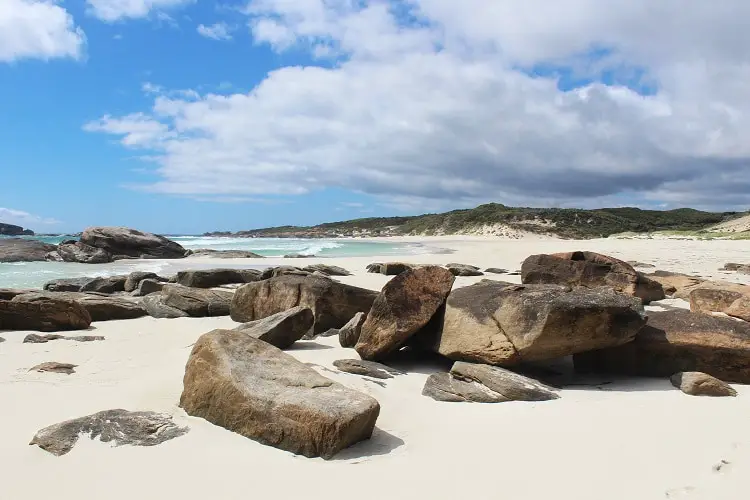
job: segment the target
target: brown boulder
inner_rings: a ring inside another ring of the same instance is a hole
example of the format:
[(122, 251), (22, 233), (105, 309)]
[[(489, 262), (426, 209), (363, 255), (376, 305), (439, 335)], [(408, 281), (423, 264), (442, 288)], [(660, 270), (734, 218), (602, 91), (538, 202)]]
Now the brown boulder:
[(193, 288), (186, 287), (179, 285), (169, 285), (164, 287), (161, 293), (164, 305), (182, 311), (192, 317), (226, 316), (230, 314), (230, 306), (233, 296), (231, 292), (220, 290), (216, 290)]
[(190, 415), (202, 418), (264, 444), (309, 457), (331, 458), (342, 449), (371, 436), (380, 408), (378, 402), (369, 396), (345, 387), (326, 378), (276, 347), (238, 331), (215, 330), (200, 337), (193, 348), (186, 366), (180, 405)]
[(428, 266), (410, 270), (399, 274), (386, 284), (375, 300), (362, 327), (360, 336), (355, 348), (362, 358), (368, 360), (378, 360), (399, 349), (411, 337), (426, 325), (444, 303), (453, 285), (455, 278), (451, 272), (444, 268), (436, 266)]
[(35, 366), (28, 370), (31, 371), (60, 373), (67, 374), (71, 374), (75, 373), (75, 369), (78, 365), (68, 363), (50, 362), (46, 362)]
[(345, 359), (343, 360), (337, 360), (333, 362), (334, 366), (341, 371), (353, 374), (371, 377), (381, 379), (389, 379), (399, 375), (403, 375), (405, 373), (380, 363), (357, 359)]
[(750, 322), (750, 295), (743, 295), (743, 296), (734, 301), (724, 312), (728, 315), (737, 318)]
[(254, 321), (299, 306), (307, 307), (312, 310), (315, 317), (313, 333), (320, 334), (332, 328), (339, 328), (345, 325), (357, 312), (369, 310), (378, 292), (340, 283), (323, 277), (310, 276), (284, 275), (242, 286), (236, 291), (231, 303), (231, 318), (238, 322)]
[(350, 348), (354, 348), (361, 334), (361, 329), (367, 317), (365, 313), (359, 312), (338, 331), (339, 341), (341, 347)]
[(574, 358), (576, 370), (580, 372), (611, 373), (640, 376), (668, 377), (678, 372), (701, 371), (729, 382), (750, 384), (750, 324), (729, 318), (719, 317), (682, 310), (671, 310), (663, 312), (650, 312), (648, 323), (636, 336), (634, 341), (618, 347), (577, 354)]
[(666, 295), (685, 300), (689, 300), (689, 295), (692, 290), (707, 281), (699, 277), (665, 271), (656, 271), (653, 273), (645, 274), (646, 277), (661, 284)]
[(641, 298), (644, 303), (663, 299), (665, 295), (659, 284), (650, 280), (647, 276), (637, 272), (633, 267), (623, 261), (597, 253), (584, 251), (566, 253), (533, 255), (527, 258), (522, 265), (522, 284), (554, 284), (578, 287), (593, 288), (604, 286), (610, 287), (621, 293)]
[(738, 394), (730, 385), (716, 378), (704, 373), (698, 372), (681, 372), (674, 375), (670, 378), (672, 385), (689, 395), (698, 396), (727, 397), (726, 396), (734, 397)]
[(692, 290), (689, 295), (691, 311), (707, 313), (714, 312), (725, 312), (739, 299), (745, 296), (750, 296), (750, 286), (741, 285), (737, 284), (706, 282)]
[(101, 321), (133, 319), (148, 315), (145, 310), (138, 302), (124, 298), (111, 296), (106, 294), (71, 292), (36, 292), (17, 296), (14, 300), (18, 302), (27, 302), (44, 301), (50, 299), (59, 299), (73, 301), (81, 305), (89, 314), (92, 321)]
[(32, 330), (46, 332), (77, 330), (83, 330), (88, 328), (92, 321), (88, 312), (77, 302), (62, 299), (46, 298), (30, 302), (19, 301), (23, 295), (19, 295), (8, 301), (0, 300), (0, 330)]
[(83, 232), (80, 239), (81, 243), (108, 251), (114, 259), (127, 258), (144, 258), (167, 259), (182, 258), (186, 256), (186, 251), (181, 245), (162, 236), (122, 227), (90, 227)]
[(211, 288), (218, 287), (222, 285), (238, 283), (248, 283), (260, 280), (261, 271), (253, 269), (210, 269), (208, 270), (195, 270), (181, 271), (177, 273), (176, 282), (184, 286), (199, 288)]
[(638, 299), (615, 292), (607, 287), (595, 289), (565, 287), (560, 285), (518, 285), (496, 281), (486, 280), (474, 285), (456, 289), (448, 296), (441, 328), (434, 332), (422, 332), (417, 339), (419, 344), (453, 360), (508, 366), (524, 362), (552, 359), (584, 351), (620, 345), (631, 341), (646, 322), (643, 306)]
[(168, 281), (164, 278), (159, 276), (155, 273), (151, 272), (140, 272), (136, 271), (129, 274), (126, 279), (124, 285), (124, 291), (129, 292), (133, 292), (138, 289), (139, 285), (143, 280), (148, 279), (154, 280), (160, 282), (164, 282)]
[[(97, 248), (78, 241), (73, 242), (64, 242), (59, 245), (56, 250), (57, 255), (61, 261), (68, 262), (93, 264), (108, 263), (112, 261), (112, 255), (106, 250), (101, 248)], [(58, 260), (56, 257), (54, 260)]]
[(235, 329), (260, 340), (262, 340), (280, 349), (284, 349), (289, 347), (304, 336), (313, 327), (314, 317), (312, 311), (308, 308), (298, 306), (262, 319), (247, 323), (241, 325)]

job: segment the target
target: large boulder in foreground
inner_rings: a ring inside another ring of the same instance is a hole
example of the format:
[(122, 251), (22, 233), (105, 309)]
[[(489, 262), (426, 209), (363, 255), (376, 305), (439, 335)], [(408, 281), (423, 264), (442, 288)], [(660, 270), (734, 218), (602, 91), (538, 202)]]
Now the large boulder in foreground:
[(46, 332), (77, 330), (85, 330), (90, 326), (92, 319), (88, 312), (79, 304), (73, 301), (54, 298), (45, 298), (29, 302), (22, 301), (22, 294), (9, 301), (0, 300), (0, 330), (30, 330)]
[(449, 374), (442, 373), (434, 374), (427, 379), (422, 394), (438, 401), (455, 402), (465, 402), (496, 403), (510, 401), (545, 401), (559, 398), (558, 394), (551, 388), (531, 378), (497, 367), (487, 365), (455, 362)]
[(282, 275), (262, 281), (244, 285), (235, 292), (231, 305), (231, 316), (234, 321), (241, 322), (255, 321), (298, 306), (306, 307), (312, 310), (315, 318), (313, 333), (320, 334), (332, 328), (339, 328), (345, 325), (357, 312), (369, 310), (377, 295), (374, 291), (340, 283), (323, 277), (314, 276)]
[(64, 292), (37, 292), (19, 295), (13, 300), (19, 302), (32, 302), (45, 301), (51, 299), (59, 299), (73, 301), (81, 305), (89, 314), (92, 321), (103, 321), (133, 319), (148, 315), (146, 311), (138, 302), (119, 297), (96, 293)]
[(167, 259), (184, 258), (187, 250), (177, 243), (162, 236), (123, 227), (89, 227), (82, 234), (80, 242), (89, 246), (106, 250), (112, 255), (115, 260), (125, 258), (142, 258)]
[(725, 317), (719, 317), (682, 310), (672, 310), (661, 312), (649, 312), (648, 325), (637, 334), (634, 341), (618, 347), (583, 353), (574, 356), (576, 370), (580, 372), (611, 373), (640, 376), (667, 377), (679, 372), (703, 372), (725, 381), (745, 384), (750, 383), (750, 324)]
[(558, 285), (521, 285), (487, 280), (471, 286), (456, 289), (448, 297), (441, 329), (436, 332), (423, 332), (417, 339), (421, 345), (453, 360), (504, 366), (512, 366), (519, 363), (552, 359), (584, 351), (620, 345), (631, 341), (647, 321), (640, 299), (617, 293), (607, 287), (594, 289), (574, 288)]
[(365, 322), (362, 326), (360, 335), (355, 348), (362, 358), (368, 360), (377, 360), (385, 358), (405, 344), (407, 340), (421, 329), (425, 327), (445, 301), (452, 288), (455, 278), (449, 270), (436, 266), (427, 266), (406, 271), (398, 275), (386, 284), (374, 302)]
[(265, 444), (308, 457), (330, 458), (343, 449), (371, 436), (380, 408), (375, 399), (319, 375), (316, 371), (275, 347), (238, 331), (215, 330), (200, 337), (193, 348), (186, 366), (180, 405), (190, 415), (203, 418), (213, 423)]
[(164, 287), (161, 294), (165, 306), (179, 310), (191, 317), (203, 317), (226, 316), (230, 314), (230, 306), (233, 296), (231, 292), (220, 290), (216, 290), (193, 288), (186, 287), (179, 285), (170, 285)]
[(554, 284), (590, 288), (605, 286), (610, 287), (621, 293), (641, 298), (644, 303), (665, 299), (665, 294), (660, 284), (637, 272), (632, 266), (625, 262), (614, 258), (593, 252), (583, 251), (577, 251), (568, 253), (546, 254), (534, 255), (527, 258), (522, 265), (522, 284)]
[(246, 283), (254, 282), (260, 280), (261, 271), (254, 269), (210, 269), (206, 270), (193, 270), (181, 271), (177, 273), (176, 282), (184, 286), (200, 288), (212, 288), (227, 284)]
[(673, 375), (670, 379), (672, 385), (678, 388), (688, 395), (699, 396), (724, 397), (728, 396), (733, 397), (737, 395), (737, 391), (728, 384), (716, 378), (701, 372), (682, 372)]
[(235, 329), (253, 337), (264, 341), (278, 348), (283, 349), (290, 347), (295, 342), (300, 339), (312, 328), (314, 321), (314, 317), (312, 312), (309, 308), (298, 306), (262, 319), (247, 323), (241, 325)]
[(18, 238), (0, 238), (0, 263), (24, 262), (43, 261), (49, 260), (47, 255), (58, 247), (54, 245), (47, 244), (37, 240)]
[(137, 446), (154, 446), (183, 435), (188, 432), (189, 428), (176, 426), (170, 415), (147, 412), (132, 412), (121, 409), (105, 411), (53, 425), (40, 430), (29, 444), (38, 446), (53, 455), (60, 456), (70, 452), (75, 445), (81, 435), (87, 435), (92, 439), (98, 439), (103, 442), (112, 442), (116, 446), (128, 445)]
[(55, 251), (56, 256), (53, 255), (51, 260), (59, 260), (67, 262), (93, 264), (108, 263), (112, 261), (112, 254), (105, 249), (94, 247), (78, 241), (67, 241), (60, 244)]

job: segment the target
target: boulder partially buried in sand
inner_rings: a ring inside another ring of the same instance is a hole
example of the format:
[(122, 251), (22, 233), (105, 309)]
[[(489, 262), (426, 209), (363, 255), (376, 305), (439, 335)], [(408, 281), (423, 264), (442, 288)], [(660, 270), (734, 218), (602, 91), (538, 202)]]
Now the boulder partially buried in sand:
[(661, 285), (638, 272), (626, 262), (594, 252), (582, 251), (568, 253), (546, 254), (534, 255), (527, 258), (522, 265), (522, 283), (527, 284), (555, 284), (591, 288), (603, 286), (610, 287), (621, 293), (641, 298), (644, 303), (664, 299), (665, 295)]
[(241, 322), (255, 321), (298, 306), (306, 307), (312, 310), (315, 318), (313, 333), (320, 334), (332, 328), (342, 328), (357, 312), (369, 310), (378, 292), (340, 283), (323, 277), (312, 276), (283, 275), (243, 286), (236, 291), (231, 303), (231, 316), (234, 321)]
[(92, 319), (87, 310), (75, 301), (46, 297), (27, 302), (22, 300), (23, 295), (18, 295), (10, 301), (0, 300), (0, 330), (30, 330), (46, 332), (77, 330), (85, 330), (90, 326)]
[(700, 372), (682, 372), (673, 375), (670, 379), (672, 385), (678, 388), (688, 395), (699, 396), (722, 397), (733, 397), (738, 394), (730, 385), (710, 375)]
[(83, 232), (80, 239), (81, 243), (108, 251), (114, 259), (127, 258), (139, 258), (172, 259), (185, 257), (187, 250), (177, 243), (162, 236), (123, 227), (90, 227)]
[(510, 366), (523, 362), (547, 360), (589, 350), (615, 346), (630, 342), (647, 321), (640, 300), (617, 293), (606, 287), (596, 289), (572, 288), (559, 285), (521, 285), (487, 280), (471, 286), (456, 289), (448, 296), (441, 328), (433, 332), (423, 331), (416, 339), (419, 344), (453, 360)]
[(402, 272), (386, 284), (375, 300), (365, 322), (362, 326), (360, 336), (355, 348), (362, 358), (368, 360), (380, 360), (397, 350), (411, 337), (426, 325), (444, 303), (451, 290), (455, 278), (451, 272), (444, 268), (436, 266), (427, 266)]
[(750, 324), (730, 318), (719, 317), (682, 310), (672, 310), (663, 312), (650, 312), (648, 323), (636, 336), (634, 341), (618, 347), (582, 353), (574, 356), (575, 367), (578, 372), (611, 373), (640, 376), (667, 377), (679, 372), (703, 372), (725, 381), (745, 384), (750, 383)]
[(314, 320), (313, 313), (309, 308), (298, 306), (293, 308), (262, 319), (247, 323), (241, 325), (235, 329), (260, 340), (262, 340), (280, 349), (286, 349), (299, 340), (312, 328)]
[(101, 321), (133, 319), (148, 315), (146, 311), (140, 303), (125, 298), (96, 293), (66, 292), (37, 292), (22, 294), (13, 299), (17, 302), (32, 302), (45, 301), (49, 299), (59, 299), (73, 301), (81, 305), (89, 314), (92, 321)]
[(180, 405), (190, 415), (202, 418), (264, 444), (309, 457), (331, 458), (341, 450), (371, 436), (380, 408), (375, 399), (323, 377), (314, 370), (274, 346), (238, 331), (216, 330), (199, 337), (187, 363)]

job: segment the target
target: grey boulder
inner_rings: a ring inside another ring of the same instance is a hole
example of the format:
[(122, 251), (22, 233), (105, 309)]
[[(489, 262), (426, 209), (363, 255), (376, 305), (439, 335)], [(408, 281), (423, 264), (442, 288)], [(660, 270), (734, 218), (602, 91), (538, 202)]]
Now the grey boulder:
[(113, 259), (130, 258), (172, 259), (185, 257), (186, 251), (181, 245), (162, 236), (123, 227), (89, 227), (82, 233), (80, 241), (88, 246), (104, 249), (112, 255)]
[(380, 363), (357, 359), (346, 359), (342, 360), (337, 360), (333, 362), (334, 366), (341, 371), (353, 374), (371, 377), (381, 379), (389, 379), (395, 376), (405, 374), (400, 371)]
[(313, 327), (314, 317), (312, 312), (309, 308), (298, 306), (262, 319), (247, 323), (241, 325), (235, 329), (260, 340), (262, 340), (280, 349), (284, 349), (289, 347), (304, 336)]
[(338, 330), (339, 342), (341, 347), (350, 348), (354, 348), (361, 334), (361, 329), (367, 317), (365, 313), (359, 312), (342, 327)]
[(211, 288), (218, 287), (222, 285), (238, 283), (248, 283), (260, 280), (261, 271), (253, 269), (210, 269), (208, 270), (195, 270), (181, 271), (177, 273), (176, 282), (181, 285), (189, 287), (202, 288)]

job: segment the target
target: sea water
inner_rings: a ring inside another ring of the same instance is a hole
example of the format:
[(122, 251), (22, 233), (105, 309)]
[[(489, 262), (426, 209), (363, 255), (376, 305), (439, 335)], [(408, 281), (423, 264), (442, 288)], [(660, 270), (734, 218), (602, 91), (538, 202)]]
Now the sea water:
[[(289, 254), (297, 254), (331, 258), (340, 257), (357, 257), (431, 253), (441, 250), (418, 244), (397, 242), (344, 239), (253, 238), (210, 237), (198, 236), (168, 236), (188, 249), (247, 250), (266, 257), (282, 257)], [(177, 260), (124, 260), (106, 264), (88, 264), (45, 262), (0, 263), (0, 288), (41, 288), (47, 281), (64, 278), (109, 276), (139, 271), (172, 274), (178, 270), (187, 268), (196, 269), (217, 267), (217, 263), (205, 264), (192, 260), (188, 262)], [(65, 235), (52, 237), (42, 236), (32, 238), (53, 244), (76, 238)], [(219, 267), (263, 268), (267, 266), (259, 265), (236, 265), (226, 264)]]

